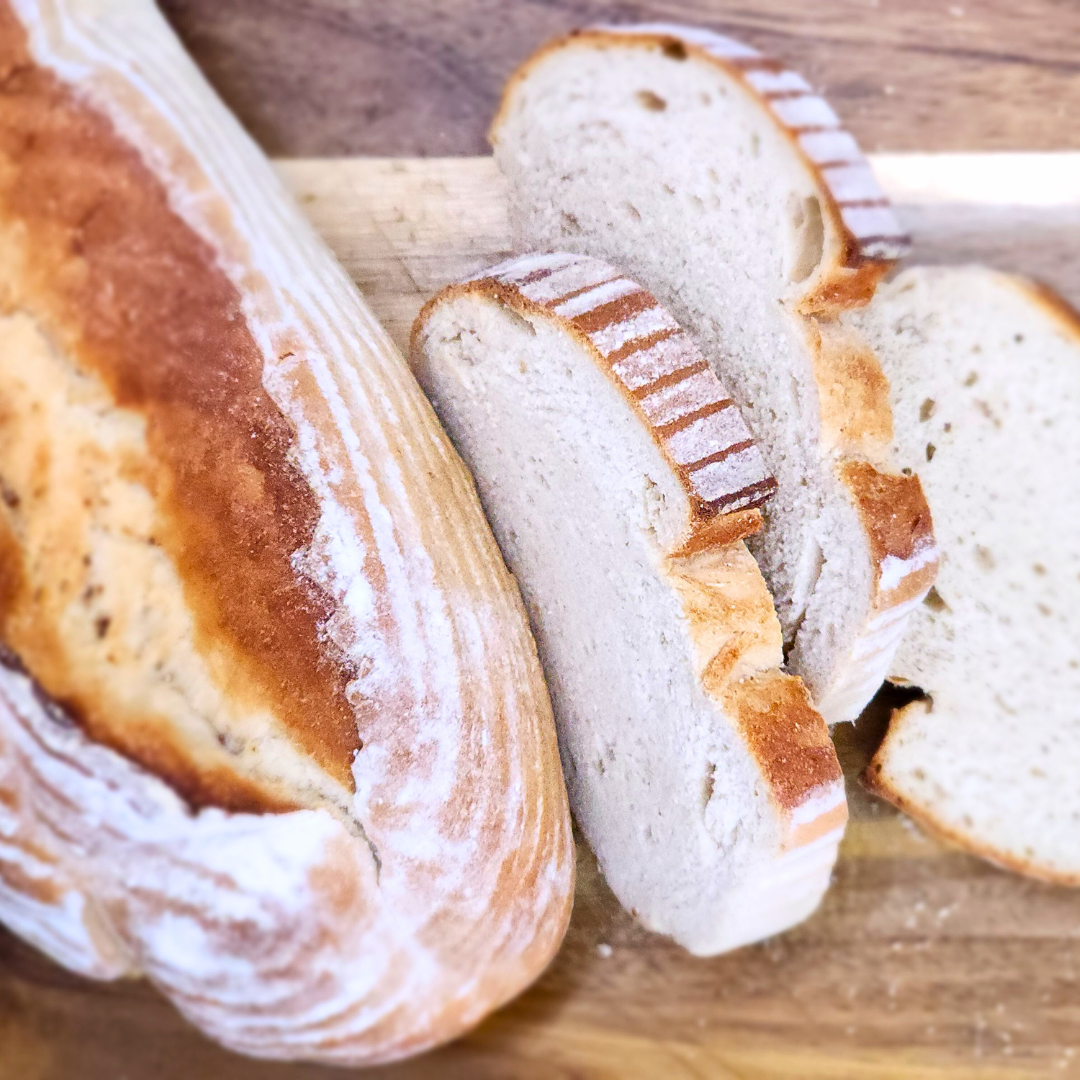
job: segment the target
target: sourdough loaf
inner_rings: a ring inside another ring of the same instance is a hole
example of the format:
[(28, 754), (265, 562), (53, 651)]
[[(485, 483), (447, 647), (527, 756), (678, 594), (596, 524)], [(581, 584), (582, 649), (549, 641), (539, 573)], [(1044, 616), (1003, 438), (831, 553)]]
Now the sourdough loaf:
[(897, 711), (866, 776), (869, 785), (931, 828), (1002, 865), (1057, 882), (1080, 886), (1080, 791), (1075, 783), (1080, 746), (1080, 430), (1080, 316), (1049, 291), (1023, 279), (977, 267), (911, 269), (886, 285), (857, 321), (875, 345), (892, 387), (898, 460), (922, 473), (942, 549), (942, 566), (935, 589), (915, 611), (910, 632), (893, 661), (894, 678), (921, 688), (926, 695)]
[(490, 133), (497, 161), (509, 179), (512, 230), (518, 250), (568, 249), (612, 260), (654, 292), (693, 337), (741, 408), (779, 486), (765, 513), (765, 529), (751, 544), (777, 603), (791, 670), (804, 677), (828, 722), (854, 718), (881, 684), (909, 609), (929, 589), (935, 568), (931, 521), (916, 477), (899, 474), (890, 457), (891, 421), (887, 385), (876, 359), (854, 328), (838, 323), (837, 313), (868, 300), (883, 273), (905, 249), (905, 239), (853, 139), (801, 77), (744, 45), (708, 32), (666, 24), (590, 29), (553, 42), (526, 61), (510, 81)]
[(247, 1054), (359, 1064), (401, 1056), (455, 1036), (530, 982), (559, 946), (571, 904), (573, 850), (548, 698), (519, 596), (485, 524), (473, 485), (405, 365), (348, 279), (287, 198), (266, 161), (209, 90), (149, 0), (5, 0), (0, 6), (0, 546), (0, 920), (71, 968), (101, 978), (145, 972), (206, 1033)]
[(600, 260), (559, 253), (517, 259), (437, 295), (413, 325), (413, 368), (471, 470), (502, 551), (523, 592), (552, 694), (572, 809), (618, 899), (647, 925), (701, 955), (724, 951), (784, 929), (812, 912), (827, 884), (846, 816), (842, 775), (826, 729), (799, 680), (781, 673), (781, 631), (766, 586), (741, 538), (760, 526), (760, 508), (775, 487), (737, 409), (695, 346), (650, 294)]

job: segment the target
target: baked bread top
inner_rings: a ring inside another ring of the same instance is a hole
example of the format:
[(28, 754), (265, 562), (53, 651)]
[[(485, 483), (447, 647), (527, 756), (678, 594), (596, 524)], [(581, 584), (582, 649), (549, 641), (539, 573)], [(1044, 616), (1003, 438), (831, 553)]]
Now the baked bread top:
[(0, 5), (0, 394), (5, 416), (0, 431), (0, 661), (0, 803), (8, 820), (0, 853), (0, 918), (65, 963), (93, 975), (145, 972), (205, 1031), (245, 1053), (359, 1063), (401, 1056), (455, 1036), (530, 982), (557, 949), (570, 912), (574, 854), (548, 699), (520, 599), (486, 525), (471, 481), (402, 360), (347, 277), (292, 204), (264, 157), (215, 98), (149, 0), (11, 0)]

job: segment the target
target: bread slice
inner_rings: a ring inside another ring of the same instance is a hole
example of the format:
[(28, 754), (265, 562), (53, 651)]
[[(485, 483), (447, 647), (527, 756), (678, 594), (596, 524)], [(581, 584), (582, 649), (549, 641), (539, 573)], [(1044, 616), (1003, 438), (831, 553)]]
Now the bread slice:
[(783, 930), (813, 911), (827, 884), (846, 814), (842, 776), (828, 734), (800, 681), (779, 671), (782, 656), (779, 624), (762, 577), (741, 538), (760, 524), (759, 507), (774, 488), (738, 411), (692, 342), (650, 294), (600, 260), (559, 253), (513, 260), (439, 294), (422, 311), (413, 329), (412, 366), (472, 472), (506, 560), (521, 585), (553, 698), (572, 809), (618, 899), (647, 925), (699, 954), (717, 953)]
[(886, 381), (873, 354), (854, 330), (836, 322), (837, 313), (865, 300), (906, 243), (858, 148), (828, 107), (799, 76), (731, 39), (685, 27), (649, 26), (590, 29), (554, 42), (537, 52), (511, 79), (490, 133), (496, 158), (509, 180), (513, 241), (519, 250), (567, 249), (609, 259), (651, 289), (689, 331), (737, 402), (780, 487), (765, 512), (766, 528), (751, 544), (777, 603), (791, 670), (804, 678), (829, 723), (854, 718), (883, 681), (909, 605), (926, 593), (935, 572), (931, 523), (917, 477), (898, 474), (890, 458), (891, 419)]
[(520, 598), (485, 522), (473, 484), (404, 363), (348, 279), (284, 192), (265, 158), (215, 98), (150, 0), (0, 1), (0, 402), (0, 920), (65, 964), (94, 977), (146, 974), (205, 1032), (247, 1054), (358, 1064), (402, 1056), (456, 1036), (532, 981), (558, 948), (572, 904), (573, 844), (549, 701)]
[(898, 460), (922, 474), (943, 551), (936, 588), (913, 614), (911, 630), (894, 659), (893, 675), (928, 695), (897, 711), (865, 777), (870, 787), (933, 829), (1004, 866), (1064, 884), (1080, 885), (1080, 704), (1080, 317), (1057, 296), (1026, 280), (979, 267), (910, 269), (885, 286), (857, 320), (878, 351), (892, 387)]

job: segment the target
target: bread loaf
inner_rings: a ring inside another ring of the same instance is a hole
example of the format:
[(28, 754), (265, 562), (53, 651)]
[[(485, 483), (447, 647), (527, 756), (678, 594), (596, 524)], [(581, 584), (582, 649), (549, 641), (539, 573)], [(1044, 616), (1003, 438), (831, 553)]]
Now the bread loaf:
[(519, 596), (485, 523), (472, 483), (403, 362), (344, 273), (291, 204), (262, 155), (213, 96), (149, 0), (4, 0), (0, 5), (0, 546), (0, 920), (71, 968), (99, 978), (144, 972), (201, 1028), (230, 1047), (260, 1056), (362, 1064), (402, 1056), (455, 1036), (531, 982), (559, 946), (571, 905), (573, 850), (548, 698)]
[(893, 678), (921, 689), (925, 694), (894, 713), (884, 742), (865, 775), (870, 786), (933, 830), (998, 863), (1061, 884), (1080, 885), (1080, 796), (1075, 779), (1080, 750), (1080, 445), (1080, 315), (1047, 289), (1026, 280), (979, 267), (911, 268), (886, 285), (857, 321), (878, 350), (892, 389), (898, 459), (922, 473), (942, 549), (942, 567), (934, 590), (913, 614), (911, 631), (893, 661)]
[(650, 294), (600, 260), (560, 253), (517, 259), (437, 295), (422, 311), (413, 329), (412, 365), (473, 473), (501, 549), (522, 588), (552, 693), (572, 808), (617, 898), (647, 925), (700, 955), (721, 952), (785, 929), (812, 912), (827, 885), (846, 816), (842, 775), (828, 733), (799, 680), (781, 673), (781, 632), (766, 585), (741, 539), (760, 525), (760, 508), (775, 487), (737, 409), (695, 346)]
[(931, 522), (917, 477), (900, 474), (890, 456), (891, 422), (887, 385), (873, 352), (837, 314), (865, 301), (906, 242), (859, 149), (833, 113), (800, 76), (742, 44), (706, 31), (662, 24), (590, 29), (553, 42), (535, 53), (510, 80), (490, 134), (497, 161), (509, 179), (511, 223), (517, 250), (572, 250), (609, 259), (652, 291), (690, 333), (739, 405), (778, 485), (761, 535), (749, 542), (776, 600), (791, 670), (805, 679), (828, 722), (853, 719), (882, 683), (907, 614), (931, 586), (935, 562)]

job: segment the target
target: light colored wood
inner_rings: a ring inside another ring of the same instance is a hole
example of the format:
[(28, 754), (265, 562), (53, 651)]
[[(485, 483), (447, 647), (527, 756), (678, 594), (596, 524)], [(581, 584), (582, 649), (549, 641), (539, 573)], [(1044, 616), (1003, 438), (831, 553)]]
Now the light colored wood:
[[(438, 1076), (439, 1080), (713, 1078), (749, 1080), (1002, 1080), (1080, 1076), (1080, 893), (1020, 879), (937, 843), (851, 782), (852, 820), (830, 892), (816, 916), (784, 937), (713, 960), (699, 960), (639, 928), (614, 902), (584, 845), (579, 850), (579, 889), (571, 931), (557, 960), (535, 988), (453, 1047), (373, 1075), (401, 1080)], [(282, 173), (400, 345), (422, 301), (438, 287), (507, 254), (508, 241), (503, 191), (490, 159), (281, 161)], [(0, 931), (0, 1080), (189, 1080), (312, 1080), (344, 1075), (310, 1066), (270, 1065), (238, 1059), (204, 1041), (145, 983), (97, 985), (72, 977)], [(1044, 275), (1080, 301), (1080, 184), (1070, 202), (1072, 156), (1022, 157), (989, 198), (980, 177), (1004, 164), (985, 158), (887, 158), (878, 163), (923, 259), (978, 258)], [(856, 776), (881, 727), (881, 710), (870, 709), (858, 727), (837, 729), (847, 776)]]
[[(410, 325), (422, 302), (441, 286), (511, 253), (503, 181), (491, 157), (430, 159), (338, 159), (281, 161), (278, 168), (400, 346), (406, 342)], [(871, 155), (871, 160), (914, 241), (913, 262), (979, 261), (1045, 278), (1075, 303), (1080, 303), (1080, 153), (1019, 154)]]

